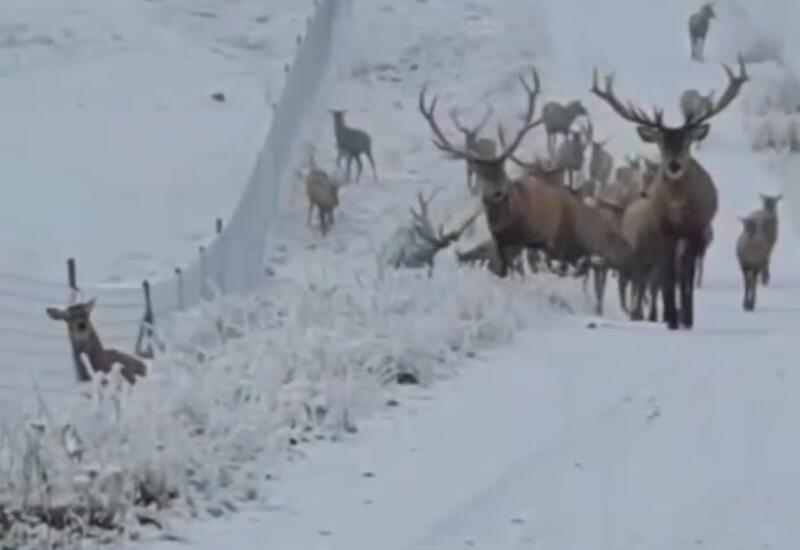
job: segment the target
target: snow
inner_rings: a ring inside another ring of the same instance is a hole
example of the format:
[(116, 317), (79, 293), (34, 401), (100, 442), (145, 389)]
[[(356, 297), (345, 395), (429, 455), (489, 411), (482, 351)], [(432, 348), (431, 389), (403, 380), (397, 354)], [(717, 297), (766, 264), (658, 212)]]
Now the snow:
[[(430, 144), (429, 131), (416, 110), (417, 92), (425, 81), (441, 96), (440, 117), (454, 104), (478, 116), (487, 101), (495, 106), (496, 119), (512, 127), (523, 105), (517, 74), (533, 62), (542, 74), (544, 98), (582, 98), (590, 108), (597, 134), (614, 136), (609, 149), (618, 157), (644, 148), (633, 129), (588, 93), (593, 66), (615, 71), (617, 94), (645, 105), (665, 105), (668, 119), (678, 122), (677, 97), (686, 86), (722, 89), (726, 77), (716, 61), (736, 59), (725, 21), (743, 22), (722, 7), (708, 44), (709, 64), (691, 64), (685, 39), (685, 18), (697, 5), (687, 0), (658, 5), (631, 0), (538, 2), (455, 0), (406, 4), (358, 0), (348, 40), (352, 54), (332, 92), (331, 106), (348, 108), (348, 121), (373, 133), (379, 177), (343, 188), (336, 226), (325, 239), (306, 225), (302, 185), (295, 185), (289, 206), (277, 225), (264, 294), (253, 300), (219, 302), (183, 315), (170, 338), (181, 348), (156, 362), (157, 371), (125, 405), (118, 434), (107, 420), (111, 405), (67, 415), (111, 464), (126, 462), (120, 443), (135, 435), (136, 445), (128, 468), (137, 474), (158, 456), (163, 471), (197, 501), (175, 503), (178, 514), (193, 509), (204, 522), (169, 516), (171, 528), (192, 548), (508, 548), (794, 548), (800, 532), (794, 519), (800, 449), (793, 437), (799, 385), (792, 342), (800, 310), (798, 244), (792, 223), (800, 220), (799, 195), (791, 185), (792, 157), (752, 151), (754, 90), (713, 121), (712, 133), (696, 155), (715, 177), (721, 198), (693, 332), (667, 332), (664, 327), (624, 322), (609, 288), (609, 320), (591, 318), (578, 281), (546, 277), (501, 281), (475, 270), (457, 270), (449, 253), (442, 253), (432, 279), (424, 271), (391, 273), (379, 262), (379, 250), (405, 222), (417, 190), (444, 187), (434, 206), (442, 220), (462, 219), (474, 203), (465, 193), (463, 164), (445, 160)], [(741, 311), (742, 288), (733, 250), (741, 215), (757, 207), (759, 191), (787, 194), (770, 287), (760, 288), (756, 313)], [(331, 122), (327, 115), (318, 121), (317, 162), (333, 166)], [(405, 388), (381, 385), (383, 378), (410, 367), (424, 384)], [(752, 85), (785, 75), (786, 65), (751, 65)], [(131, 548), (176, 548), (147, 530)], [(523, 156), (533, 156), (544, 140), (537, 132), (526, 143)], [(240, 513), (208, 521), (231, 501)], [(189, 479), (179, 473), (185, 462), (201, 471)], [(327, 411), (321, 423), (308, 418), (317, 405)], [(216, 319), (226, 320), (230, 335), (220, 338)], [(249, 502), (239, 493), (248, 488), (259, 494)]]
[[(5, 230), (0, 238), (0, 262), (8, 270), (62, 282), (66, 256), (77, 257), (82, 281), (127, 280), (168, 272), (194, 258), (199, 242), (214, 231), (214, 219), (229, 215), (244, 187), (270, 122), (270, 105), (281, 91), (283, 66), (294, 58), (295, 42), (314, 6), (310, 1), (271, 1), (237, 0), (229, 2), (167, 0), (162, 2), (81, 0), (71, 2), (4, 0), (0, 39), (0, 101), (8, 106), (0, 116), (0, 157), (9, 198), (0, 205)], [(228, 100), (219, 103), (210, 97), (215, 92), (223, 92)]]

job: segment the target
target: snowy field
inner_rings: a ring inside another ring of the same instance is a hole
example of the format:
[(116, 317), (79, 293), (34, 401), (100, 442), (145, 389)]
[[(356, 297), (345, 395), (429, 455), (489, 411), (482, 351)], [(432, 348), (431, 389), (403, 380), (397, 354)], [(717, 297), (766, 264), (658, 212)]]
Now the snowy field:
[[(417, 191), (441, 187), (434, 215), (450, 223), (472, 207), (465, 191), (463, 164), (446, 160), (431, 146), (429, 131), (416, 110), (417, 93), (426, 81), (441, 98), (441, 114), (455, 104), (477, 117), (489, 102), (497, 119), (514, 126), (524, 105), (517, 75), (534, 63), (542, 75), (543, 99), (583, 99), (600, 137), (613, 136), (609, 149), (619, 158), (639, 151), (656, 154), (639, 142), (634, 130), (588, 93), (593, 66), (615, 71), (617, 93), (642, 105), (663, 104), (669, 120), (678, 121), (677, 96), (687, 87), (722, 89), (726, 78), (717, 61), (732, 62), (762, 29), (798, 10), (788, 1), (762, 13), (720, 1), (704, 65), (689, 62), (684, 20), (698, 5), (688, 0), (657, 4), (626, 0), (602, 4), (591, 0), (529, 1), (448, 0), (407, 3), (355, 0), (346, 57), (328, 107), (348, 109), (348, 121), (373, 134), (379, 178), (343, 188), (336, 224), (326, 239), (305, 224), (306, 204), (299, 181), (275, 234), (264, 295), (218, 303), (184, 315), (173, 338), (181, 349), (157, 361), (157, 375), (140, 385), (115, 419), (113, 401), (89, 409), (79, 399), (62, 413), (85, 437), (94, 463), (121, 468), (124, 480), (148, 478), (148, 487), (182, 492), (170, 510), (157, 516), (167, 529), (138, 528), (130, 548), (343, 549), (682, 548), (794, 550), (800, 537), (795, 503), (800, 487), (800, 448), (794, 436), (799, 382), (793, 340), (800, 318), (800, 262), (796, 227), (800, 214), (792, 155), (753, 149), (753, 136), (762, 122), (754, 110), (773, 83), (790, 78), (800, 52), (787, 38), (781, 63), (753, 64), (743, 97), (713, 121), (713, 131), (696, 155), (714, 177), (721, 197), (693, 332), (669, 333), (662, 326), (626, 324), (611, 291), (607, 299), (609, 321), (590, 331), (590, 303), (577, 281), (546, 276), (502, 281), (476, 270), (457, 270), (449, 252), (443, 253), (430, 280), (421, 272), (395, 273), (380, 267), (380, 250), (406, 222)], [(233, 180), (225, 193), (210, 181), (191, 220), (165, 222), (152, 236), (173, 235), (178, 253), (187, 241), (185, 222), (195, 229), (234, 204), (268, 119), (263, 108), (267, 59), (251, 51), (246, 58), (250, 111), (209, 102), (207, 90), (181, 77), (212, 126), (224, 108), (228, 138), (203, 144), (217, 153), (199, 155), (212, 172)], [(760, 289), (757, 312), (745, 314), (734, 248), (742, 216), (759, 206), (758, 192), (785, 194), (771, 285)], [(141, 265), (115, 264), (118, 252), (137, 250), (136, 242), (104, 247), (101, 240), (90, 261), (118, 276), (137, 275)], [(20, 468), (10, 458), (26, 449), (14, 418), (2, 434), (0, 483)], [(47, 445), (44, 462), (57, 487), (68, 493), (74, 470)], [(317, 159), (328, 168), (334, 161), (331, 121), (327, 115), (318, 121)], [(136, 155), (177, 163), (179, 156), (144, 139)], [(165, 3), (129, 4), (137, 16), (176, 23), (161, 11)], [(195, 56), (218, 35), (204, 27), (185, 55)], [(159, 205), (167, 213), (183, 212), (184, 197), (175, 181), (175, 196)], [(84, 141), (40, 133), (33, 139), (84, 148)], [(544, 149), (538, 129), (522, 147), (527, 158)], [(383, 383), (409, 372), (422, 383), (408, 388)], [(239, 337), (218, 339), (218, 318)], [(240, 127), (249, 124), (252, 139), (246, 153)], [(105, 102), (120, 96), (105, 88), (95, 96)], [(238, 36), (247, 25), (232, 23), (226, 31)], [(27, 169), (51, 170), (46, 163), (30, 163)], [(188, 135), (204, 134), (187, 123)]]
[[(166, 272), (193, 259), (199, 242), (213, 233), (215, 218), (229, 216), (246, 182), (270, 121), (270, 106), (280, 92), (284, 65), (295, 57), (295, 39), (314, 9), (312, 0), (246, 0), (218, 1), (72, 0), (67, 3), (47, 0), (4, 0), (0, 22), (0, 101), (6, 106), (0, 115), (0, 157), (7, 196), (0, 207), (4, 230), (0, 240), (0, 270), (64, 281), (64, 261), (70, 255), (78, 258), (83, 281), (142, 279)], [(213, 101), (212, 93), (223, 92), (226, 102)]]

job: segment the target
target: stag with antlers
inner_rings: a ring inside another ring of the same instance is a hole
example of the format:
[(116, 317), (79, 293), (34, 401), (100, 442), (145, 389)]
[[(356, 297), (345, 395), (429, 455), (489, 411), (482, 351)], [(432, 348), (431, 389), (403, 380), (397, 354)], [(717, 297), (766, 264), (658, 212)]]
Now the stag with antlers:
[[(655, 108), (652, 117), (631, 103), (625, 105), (613, 92), (613, 75), (607, 75), (603, 89), (599, 87), (597, 70), (594, 70), (592, 92), (606, 103), (623, 119), (636, 125), (639, 137), (643, 142), (657, 145), (660, 152), (660, 167), (649, 194), (657, 224), (661, 263), (660, 267), (664, 315), (664, 319), (670, 329), (676, 329), (681, 325), (691, 329), (694, 321), (693, 295), (696, 261), (703, 248), (704, 234), (717, 212), (718, 196), (712, 177), (691, 154), (691, 145), (705, 138), (710, 130), (709, 120), (727, 108), (739, 94), (741, 88), (748, 78), (743, 60), (740, 55), (738, 76), (728, 65), (723, 65), (729, 80), (728, 85), (711, 110), (686, 117), (683, 124), (677, 127), (665, 126), (662, 109)], [(680, 320), (676, 304), (676, 283), (680, 293)], [(680, 243), (682, 254), (676, 257)]]
[[(423, 87), (419, 96), (419, 109), (434, 134), (433, 144), (454, 159), (465, 160), (470, 166), (478, 181), (487, 221), (501, 257), (500, 276), (507, 276), (511, 250), (520, 247), (540, 247), (547, 244), (546, 235), (540, 231), (531, 231), (529, 210), (532, 202), (530, 192), (518, 181), (512, 181), (507, 174), (505, 164), (521, 143), (527, 133), (542, 123), (541, 119), (534, 121), (537, 97), (541, 88), (538, 72), (532, 68), (533, 84), (529, 84), (521, 75), (520, 80), (527, 93), (527, 108), (523, 124), (509, 144), (503, 146), (499, 154), (487, 155), (456, 146), (447, 138), (436, 120), (435, 113), (438, 98), (434, 97), (426, 106), (427, 87)], [(558, 226), (558, 214), (554, 213), (549, 216), (554, 226)], [(498, 133), (502, 141), (503, 129), (499, 124)]]

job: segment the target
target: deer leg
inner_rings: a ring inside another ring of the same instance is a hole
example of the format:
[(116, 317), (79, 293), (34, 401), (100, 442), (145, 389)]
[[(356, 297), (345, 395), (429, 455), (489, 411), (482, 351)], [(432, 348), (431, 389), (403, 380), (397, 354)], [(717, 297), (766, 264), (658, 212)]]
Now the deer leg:
[(318, 208), (319, 213), (320, 227), (323, 236), (327, 233), (327, 221), (324, 210), (322, 208)]
[(352, 181), (351, 178), (351, 170), (353, 158), (353, 156), (349, 154), (347, 155), (346, 166), (346, 177), (347, 181)]
[(354, 157), (356, 164), (357, 168), (357, 172), (356, 181), (359, 182), (362, 175), (363, 169), (363, 164), (360, 158), (360, 154), (355, 154)]
[(679, 274), (679, 280), (681, 299), (681, 308), (680, 315), (683, 326), (687, 328), (692, 328), (693, 324), (693, 299), (695, 276), (697, 253), (701, 240), (697, 238), (692, 238), (688, 242), (680, 261)]
[(307, 219), (307, 225), (310, 225), (312, 220), (313, 214), (313, 210), (314, 206), (313, 202), (309, 202), (308, 214)]
[(704, 255), (697, 256), (696, 271), (696, 288), (702, 288), (703, 271)]
[(367, 158), (371, 166), (371, 167), (373, 174), (374, 179), (377, 181), (378, 177), (377, 175), (376, 166), (372, 155), (371, 150), (367, 150), (366, 153)]
[(607, 279), (608, 269), (603, 266), (595, 266), (593, 268), (595, 292), (596, 304), (596, 315), (603, 316), (603, 307), (605, 288)]
[(660, 282), (659, 279), (659, 270), (653, 269), (650, 275), (649, 285), (650, 301), (649, 322), (658, 322), (658, 303)]
[(770, 275), (769, 264), (766, 264), (761, 270), (760, 272), (762, 285), (767, 286), (769, 283), (770, 279)]
[(670, 330), (676, 330), (678, 327), (678, 319), (676, 303), (676, 255), (677, 241), (673, 238), (669, 238), (664, 256), (662, 259), (662, 287), (663, 311), (664, 319)]

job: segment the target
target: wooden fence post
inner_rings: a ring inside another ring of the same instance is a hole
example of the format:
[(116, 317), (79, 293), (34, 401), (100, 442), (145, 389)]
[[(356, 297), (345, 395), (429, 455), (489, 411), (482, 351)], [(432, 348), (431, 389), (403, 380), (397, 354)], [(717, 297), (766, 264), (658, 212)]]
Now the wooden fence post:
[(144, 313), (140, 325), (135, 348), (135, 353), (142, 358), (152, 359), (154, 355), (153, 347), (152, 343), (154, 334), (155, 320), (152, 305), (150, 283), (146, 280), (142, 284), (144, 299)]

